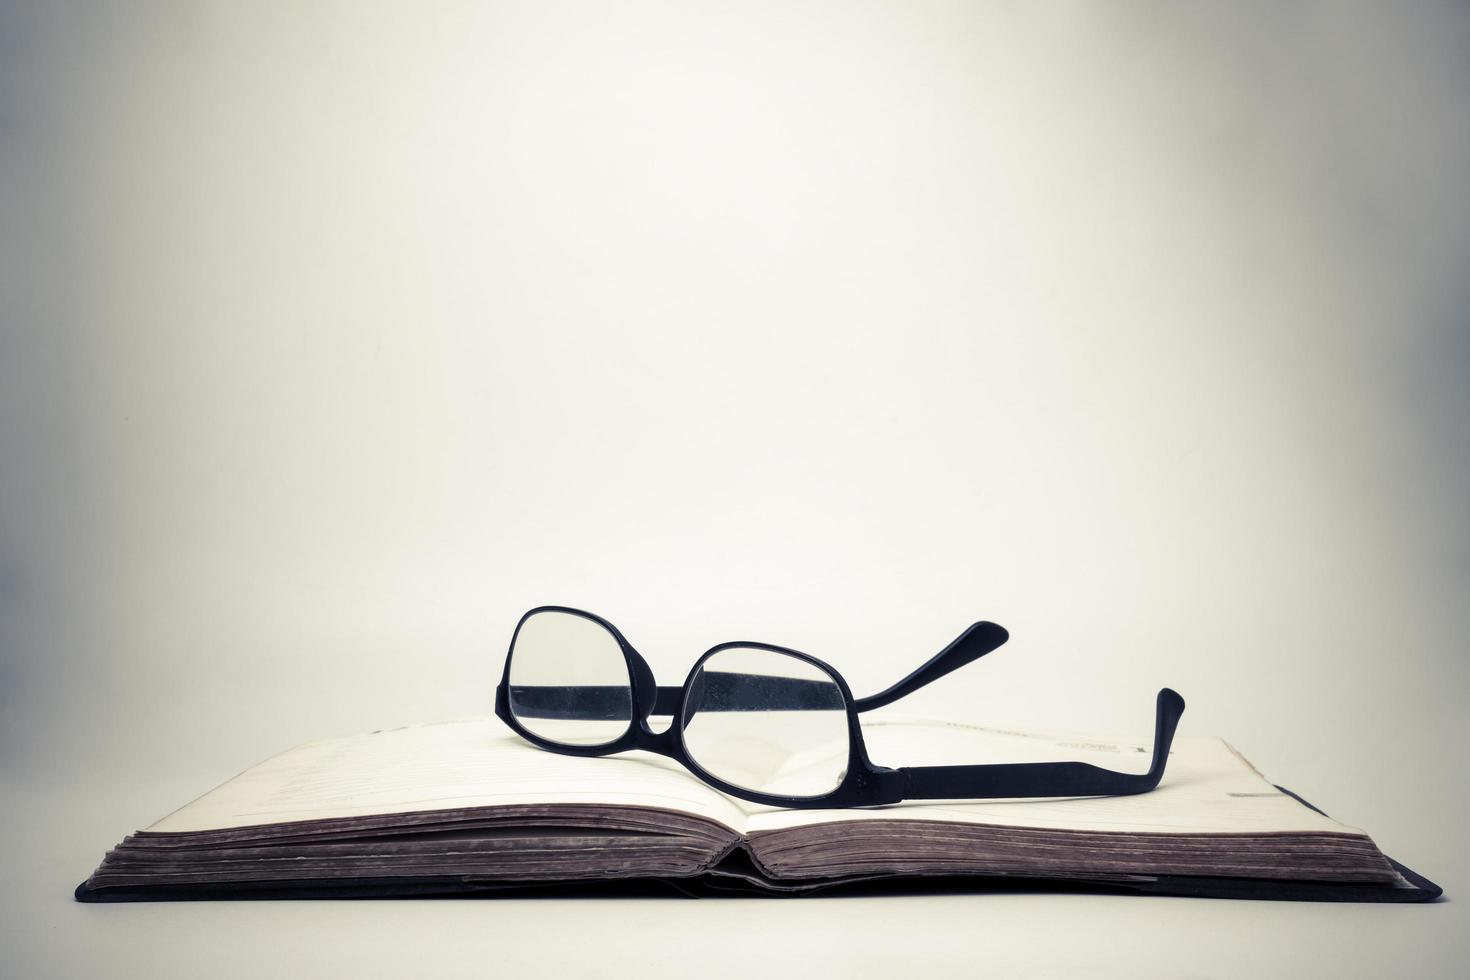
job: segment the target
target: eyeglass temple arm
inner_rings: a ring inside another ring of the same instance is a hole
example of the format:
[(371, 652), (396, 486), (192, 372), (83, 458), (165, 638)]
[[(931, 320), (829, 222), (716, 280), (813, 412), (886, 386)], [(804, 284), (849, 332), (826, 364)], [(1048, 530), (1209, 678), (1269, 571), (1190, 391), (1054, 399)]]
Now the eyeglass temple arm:
[(1034, 763), (916, 767), (898, 768), (907, 781), (904, 799), (969, 799), (1127, 795), (1148, 792), (1158, 785), (1163, 775), (1174, 734), (1185, 707), (1184, 699), (1174, 690), (1166, 688), (1158, 693), (1152, 764), (1146, 774), (1122, 773), (1079, 762)]
[(856, 699), (854, 705), (860, 713), (890, 704), (997, 649), (1009, 639), (1008, 631), (993, 622), (982, 621), (973, 624), (936, 655), (905, 677), (881, 692), (865, 698)]
[[(973, 624), (935, 656), (908, 675), (880, 693), (868, 697), (855, 700), (854, 705), (859, 712), (871, 710), (894, 702), (959, 668), (976, 660), (1005, 643), (1010, 635), (999, 624), (983, 621)], [(681, 701), (683, 687), (659, 686), (653, 715), (672, 715), (676, 713)], [(810, 683), (797, 680), (795, 684)]]

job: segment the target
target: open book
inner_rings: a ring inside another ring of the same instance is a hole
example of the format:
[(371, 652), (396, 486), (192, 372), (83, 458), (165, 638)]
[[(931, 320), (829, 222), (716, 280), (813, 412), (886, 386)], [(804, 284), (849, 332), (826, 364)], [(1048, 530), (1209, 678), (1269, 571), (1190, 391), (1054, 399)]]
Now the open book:
[[(1211, 738), (1176, 739), (1165, 779), (1156, 791), (1134, 796), (1014, 801), (909, 803), (874, 809), (780, 810), (740, 802), (709, 787), (669, 760), (639, 752), (596, 759), (566, 756), (535, 749), (492, 718), (422, 725), (308, 744), (265, 761), (118, 844), (76, 893), (84, 901), (230, 897), (310, 897), (431, 894), (654, 880), (694, 894), (727, 891), (807, 892), (879, 882), (941, 887), (1019, 882), (1034, 888), (1064, 882), (1095, 889), (1241, 897), (1421, 902), (1439, 896), (1441, 889), (1388, 859), (1364, 832), (1335, 821), (1268, 782), (1225, 742)], [(863, 729), (876, 757), (938, 765), (1073, 759), (1131, 772), (1148, 768), (1147, 743), (1040, 735), (945, 723), (874, 720)]]

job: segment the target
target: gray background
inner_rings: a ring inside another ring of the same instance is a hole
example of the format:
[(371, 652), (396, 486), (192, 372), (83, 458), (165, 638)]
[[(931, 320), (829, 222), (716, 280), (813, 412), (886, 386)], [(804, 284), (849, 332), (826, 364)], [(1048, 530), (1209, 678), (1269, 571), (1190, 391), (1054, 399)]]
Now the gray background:
[[(700, 951), (741, 950), (754, 967), (716, 957), (711, 976), (768, 974), (798, 955), (813, 974), (1453, 975), (1470, 949), (1462, 906), (1470, 559), (1467, 513), (1470, 11), (1462, 4), (115, 4), (4, 4), (0, 14), (0, 759), (5, 805), (0, 963), (11, 976), (479, 973), (519, 966), (534, 976), (646, 973)], [(1189, 698), (1183, 733), (1225, 735), (1259, 766), (1448, 888), (1437, 907), (1334, 907), (1073, 896), (982, 896), (795, 902), (506, 902), (85, 907), (69, 895), (109, 845), (255, 761), (307, 739), (485, 712), (515, 617), (542, 601), (581, 605), (613, 618), (667, 679), (713, 642), (737, 638), (786, 643), (839, 664), (860, 694), (888, 683), (979, 617), (1012, 629), (1006, 650), (912, 699), (912, 711), (1013, 726), (1139, 735), (1164, 683)]]

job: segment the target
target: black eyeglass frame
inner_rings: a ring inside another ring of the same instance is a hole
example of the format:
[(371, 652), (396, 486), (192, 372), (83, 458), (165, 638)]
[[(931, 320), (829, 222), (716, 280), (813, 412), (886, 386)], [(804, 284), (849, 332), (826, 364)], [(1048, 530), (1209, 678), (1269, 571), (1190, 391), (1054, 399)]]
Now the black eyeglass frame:
[[(516, 624), (495, 698), (495, 714), (518, 734), (544, 750), (589, 758), (639, 749), (672, 759), (721, 792), (759, 804), (788, 808), (849, 808), (887, 805), (909, 800), (1102, 796), (1130, 795), (1152, 791), (1163, 777), (1169, 749), (1186, 702), (1177, 692), (1165, 687), (1157, 695), (1153, 755), (1147, 774), (1122, 773), (1080, 762), (1018, 763), (890, 768), (873, 764), (868, 756), (858, 714), (891, 703), (1000, 647), (1010, 636), (1002, 626), (986, 621), (976, 622), (931, 659), (892, 686), (868, 698), (856, 699), (842, 674), (823, 660), (793, 649), (760, 642), (732, 641), (713, 646), (697, 659), (680, 687), (660, 687), (649, 665), (615, 625), (597, 614), (571, 607), (544, 604), (527, 611)], [(790, 796), (764, 793), (731, 784), (706, 771), (688, 752), (683, 735), (690, 692), (706, 661), (725, 650), (755, 649), (791, 656), (829, 675), (842, 694), (850, 747), (845, 774), (836, 789), (818, 796)], [(634, 708), (626, 732), (611, 741), (595, 745), (568, 745), (535, 734), (517, 719), (510, 706), (510, 673), (517, 640), (524, 623), (536, 614), (550, 612), (576, 615), (603, 627), (617, 642), (627, 666)], [(648, 723), (652, 715), (673, 716), (669, 729), (656, 733)]]

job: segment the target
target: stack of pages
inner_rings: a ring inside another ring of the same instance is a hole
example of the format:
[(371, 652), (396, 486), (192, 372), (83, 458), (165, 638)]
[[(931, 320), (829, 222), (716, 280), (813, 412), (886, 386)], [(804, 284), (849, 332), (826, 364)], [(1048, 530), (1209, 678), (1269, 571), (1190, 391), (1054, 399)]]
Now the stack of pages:
[[(1387, 858), (1365, 833), (1326, 816), (1266, 780), (1227, 744), (1215, 738), (1179, 738), (1160, 788), (1138, 796), (1052, 800), (910, 803), (875, 809), (781, 810), (744, 803), (713, 790), (670, 760), (640, 753), (592, 759), (558, 755), (530, 746), (492, 718), (416, 726), (309, 744), (279, 755), (238, 776), (116, 846), (75, 894), (84, 901), (270, 897), (397, 896), (660, 884), (694, 895), (733, 892), (816, 893), (836, 888), (1077, 888), (1210, 896), (1365, 901), (1426, 901), (1441, 889)], [(1141, 742), (1038, 735), (943, 723), (874, 720), (863, 727), (873, 757), (927, 765), (1076, 760), (1128, 771), (1146, 771), (1150, 746)]]

